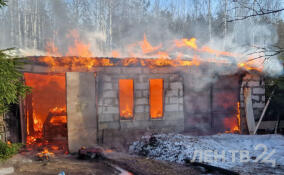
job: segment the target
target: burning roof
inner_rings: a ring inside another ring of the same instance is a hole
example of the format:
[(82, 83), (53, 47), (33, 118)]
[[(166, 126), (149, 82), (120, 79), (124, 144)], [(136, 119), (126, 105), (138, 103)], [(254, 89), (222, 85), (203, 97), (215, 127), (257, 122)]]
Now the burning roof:
[[(86, 57), (66, 56), (62, 57), (42, 56), (35, 56), (33, 57), (27, 57), (26, 61), (27, 65), (36, 66), (40, 66), (48, 70), (44, 72), (55, 72), (78, 71), (89, 71), (93, 70), (98, 67), (146, 67), (150, 68), (169, 67), (197, 67), (201, 66), (202, 67), (211, 66), (211, 68), (216, 68), (231, 69), (233, 68), (239, 71), (243, 70), (248, 71), (254, 71), (261, 72), (261, 69), (256, 67), (251, 67), (246, 64), (240, 64), (233, 61), (231, 57), (226, 57), (222, 60), (202, 60), (194, 58), (190, 59), (180, 59), (158, 58), (136, 58), (132, 57), (126, 58), (101, 57)], [(22, 72), (30, 72), (29, 68), (25, 68)]]
[(46, 55), (38, 57), (28, 57), (29, 63), (49, 67), (49, 72), (55, 72), (63, 68), (72, 71), (85, 70), (89, 71), (96, 67), (112, 67), (116, 66), (129, 67), (135, 67), (139, 66), (152, 68), (169, 66), (172, 67), (190, 67), (194, 66), (197, 67), (203, 65), (213, 65), (218, 67), (218, 68), (223, 66), (227, 67), (231, 66), (231, 69), (238, 70), (238, 69), (250, 71), (251, 70), (262, 71), (263, 67), (263, 59), (254, 59), (254, 55), (247, 55), (214, 49), (206, 45), (202, 45), (198, 43), (196, 38), (183, 38), (170, 41), (153, 46), (148, 40), (145, 34), (143, 40), (133, 43), (127, 45), (118, 50), (112, 50), (111, 54), (104, 54), (110, 57), (97, 57), (97, 55), (93, 53), (89, 43), (85, 43), (80, 40), (80, 37), (77, 31), (70, 31), (70, 36), (72, 36), (74, 42), (68, 48), (66, 52), (62, 53), (59, 50), (53, 42), (48, 42), (46, 45)]

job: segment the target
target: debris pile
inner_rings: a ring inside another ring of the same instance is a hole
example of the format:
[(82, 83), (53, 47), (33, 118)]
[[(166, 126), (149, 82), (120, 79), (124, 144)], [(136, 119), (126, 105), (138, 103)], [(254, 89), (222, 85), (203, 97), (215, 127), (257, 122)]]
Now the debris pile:
[(87, 148), (83, 146), (83, 147), (80, 148), (78, 152), (78, 158), (80, 159), (89, 160), (102, 158), (104, 157), (103, 153), (103, 149), (100, 147), (93, 147)]
[(50, 152), (49, 152), (47, 148), (44, 148), (42, 152), (37, 153), (36, 156), (37, 160), (42, 161), (50, 160), (53, 156), (54, 158), (54, 153)]

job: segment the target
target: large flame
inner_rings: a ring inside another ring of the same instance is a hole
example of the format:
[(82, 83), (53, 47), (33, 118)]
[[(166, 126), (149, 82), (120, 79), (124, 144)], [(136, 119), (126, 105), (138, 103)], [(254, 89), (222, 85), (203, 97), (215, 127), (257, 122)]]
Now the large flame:
[[(187, 38), (177, 39), (165, 44), (159, 44), (154, 46), (150, 43), (145, 33), (143, 40), (136, 43), (131, 43), (124, 47), (127, 51), (126, 59), (120, 59), (114, 60), (106, 57), (104, 58), (98, 58), (94, 56), (97, 55), (90, 50), (90, 43), (85, 43), (80, 40), (80, 36), (76, 30), (72, 30), (67, 36), (73, 40), (73, 44), (70, 45), (66, 53), (59, 53), (57, 48), (54, 43), (48, 41), (46, 48), (48, 55), (40, 58), (39, 61), (48, 64), (51, 72), (62, 69), (67, 68), (72, 71), (84, 69), (90, 70), (94, 67), (103, 66), (131, 66), (136, 65), (147, 66), (151, 68), (159, 66), (198, 66), (202, 63), (211, 63), (228, 65), (232, 65), (245, 70), (253, 70), (262, 71), (263, 67), (263, 59), (254, 59), (255, 55), (248, 56), (237, 53), (233, 53), (226, 51), (217, 50), (205, 45), (199, 47), (197, 38)], [(113, 50), (110, 55), (114, 58), (117, 58), (126, 55), (117, 50)], [(139, 57), (146, 58), (144, 59), (136, 59)], [(62, 57), (59, 59), (54, 57)]]
[(27, 144), (39, 143), (39, 145), (42, 145), (42, 140), (44, 136), (43, 131), (44, 124), (49, 115), (56, 115), (63, 114), (62, 117), (51, 118), (50, 124), (54, 124), (59, 122), (63, 123), (67, 123), (66, 114), (66, 110), (65, 81), (65, 77), (63, 74), (49, 75), (34, 74), (28, 73), (24, 74), (26, 84), (32, 88), (32, 93), (26, 97), (26, 101), (27, 131)]

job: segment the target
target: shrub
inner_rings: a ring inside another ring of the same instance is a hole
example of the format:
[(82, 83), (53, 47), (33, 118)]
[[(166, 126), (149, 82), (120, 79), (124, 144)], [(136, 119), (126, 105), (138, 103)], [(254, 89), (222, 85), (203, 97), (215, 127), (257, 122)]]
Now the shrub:
[(1, 141), (0, 142), (0, 160), (4, 160), (9, 158), (13, 155), (17, 153), (18, 153), (19, 150), (22, 146), (22, 144), (18, 143), (8, 144)]

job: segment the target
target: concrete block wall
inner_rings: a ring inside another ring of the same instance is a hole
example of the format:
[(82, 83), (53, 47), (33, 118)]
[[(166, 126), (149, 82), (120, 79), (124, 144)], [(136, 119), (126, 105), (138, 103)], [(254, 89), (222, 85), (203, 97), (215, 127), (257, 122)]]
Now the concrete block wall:
[[(135, 135), (135, 137), (140, 136), (146, 133), (165, 132), (176, 132), (183, 131), (184, 127), (183, 98), (183, 78), (176, 72), (169, 72), (169, 70), (154, 72), (150, 68), (132, 67), (112, 67), (111, 69), (98, 72), (97, 74), (98, 88), (98, 112), (99, 124), (98, 128), (100, 133), (100, 137), (102, 138), (104, 143), (109, 139), (110, 143), (114, 139), (125, 140), (121, 137), (128, 137), (128, 139)], [(121, 119), (119, 115), (119, 79), (133, 79), (134, 83), (134, 117), (131, 119)], [(151, 119), (149, 109), (149, 79), (164, 79), (164, 110), (163, 117), (158, 119)], [(115, 136), (119, 133), (120, 136)]]
[(244, 88), (247, 87), (251, 88), (251, 94), (253, 110), (255, 121), (258, 121), (260, 117), (262, 112), (265, 105), (265, 86), (264, 77), (260, 75), (256, 74), (247, 74), (242, 78), (242, 82), (240, 92), (240, 105), (241, 123), (241, 127), (242, 133), (248, 133), (247, 125), (246, 123), (246, 119), (244, 99)]
[(185, 132), (190, 134), (197, 135), (205, 135), (217, 133), (221, 133), (230, 130), (224, 125), (224, 120), (231, 118), (237, 114), (237, 109), (239, 97), (240, 90), (239, 79), (239, 75), (221, 75), (213, 77), (206, 77), (202, 74), (202, 70), (197, 68), (195, 69), (191, 69), (184, 73), (184, 89), (185, 97), (184, 95), (185, 115)]
[(243, 91), (244, 87), (250, 87), (251, 89), (251, 94), (253, 109), (255, 120), (259, 120), (260, 116), (265, 105), (265, 84), (264, 79), (262, 76), (255, 74), (247, 74), (243, 77), (242, 82), (242, 84), (240, 96), (240, 105), (244, 113), (244, 95)]

